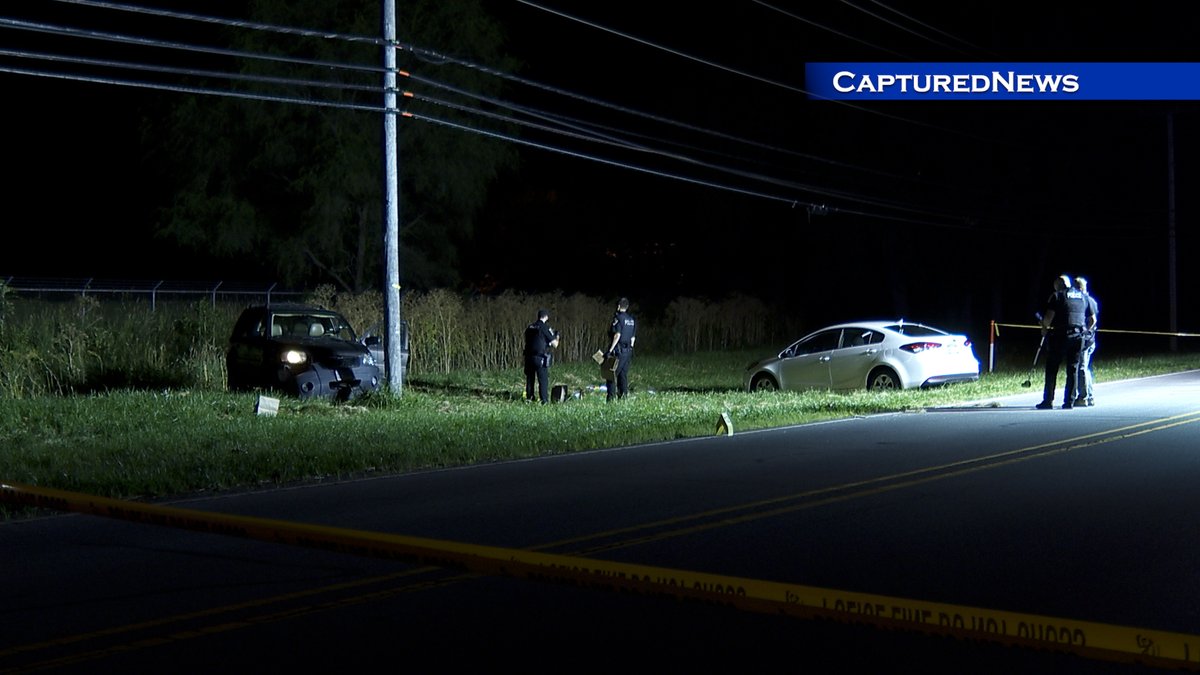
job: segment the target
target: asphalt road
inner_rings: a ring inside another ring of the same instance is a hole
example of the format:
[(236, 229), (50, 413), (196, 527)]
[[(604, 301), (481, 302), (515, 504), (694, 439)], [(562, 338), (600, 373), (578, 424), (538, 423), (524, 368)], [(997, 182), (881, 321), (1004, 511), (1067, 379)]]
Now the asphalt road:
[[(983, 403), (500, 464), (176, 502), (175, 507), (585, 557), (992, 610), (1200, 635), (1200, 543), (1194, 517), (1200, 473), (1200, 371), (1097, 386), (1096, 408), (1035, 411), (1041, 390)], [(715, 670), (841, 672), (1103, 673), (1161, 671), (1073, 654), (850, 624), (743, 611), (712, 603), (414, 566), (388, 560), (76, 514), (0, 523), (0, 672), (191, 672), (331, 669), (429, 672), (483, 667), (508, 672)]]

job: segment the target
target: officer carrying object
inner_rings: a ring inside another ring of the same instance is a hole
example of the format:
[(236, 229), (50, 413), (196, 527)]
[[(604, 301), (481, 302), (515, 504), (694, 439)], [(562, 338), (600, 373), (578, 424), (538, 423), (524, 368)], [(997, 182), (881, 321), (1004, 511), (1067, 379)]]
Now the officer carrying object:
[(612, 379), (612, 375), (616, 369), (617, 365), (617, 356), (606, 356), (604, 350), (599, 350), (593, 354), (592, 358), (596, 361), (600, 368), (601, 377), (606, 380)]

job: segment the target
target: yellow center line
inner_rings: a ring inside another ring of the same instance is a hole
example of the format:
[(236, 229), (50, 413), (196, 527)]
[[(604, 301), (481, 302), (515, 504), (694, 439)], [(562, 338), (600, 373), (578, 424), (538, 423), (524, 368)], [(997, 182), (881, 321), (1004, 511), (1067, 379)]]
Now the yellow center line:
[[(1045, 456), (1056, 453), (1044, 451), (1060, 448), (1064, 451), (1098, 443), (1121, 439), (1177, 425), (1200, 421), (1200, 410), (1168, 417), (1006, 451), (984, 456), (857, 481), (819, 488), (803, 492), (704, 511), (697, 513), (599, 532), (535, 546), (527, 550), (539, 550), (587, 542), (606, 537), (613, 537), (744, 512), (805, 500), (824, 495), (880, 485), (931, 474), (936, 474), (925, 479), (911, 480), (901, 486), (909, 486), (969, 472), (974, 464), (980, 469), (1005, 463), (1006, 457), (1018, 462), (1022, 455), (1032, 455), (1028, 458)], [(824, 504), (886, 491), (888, 487), (826, 500), (818, 503)], [(767, 513), (780, 514), (815, 505), (807, 501), (803, 506), (778, 508)], [(753, 514), (721, 521), (732, 524), (753, 519)], [(1164, 426), (1155, 426), (1169, 422), (1175, 422)], [(687, 531), (699, 531), (703, 527)]]

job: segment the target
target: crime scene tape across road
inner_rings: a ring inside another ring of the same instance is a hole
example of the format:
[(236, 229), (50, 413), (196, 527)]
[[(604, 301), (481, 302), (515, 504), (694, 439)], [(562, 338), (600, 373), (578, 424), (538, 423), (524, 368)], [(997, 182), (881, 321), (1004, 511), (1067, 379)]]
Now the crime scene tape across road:
[(705, 601), (735, 609), (872, 626), (1071, 653), (1087, 658), (1140, 663), (1155, 667), (1200, 670), (1200, 635), (1161, 631), (861, 593), (593, 559), (244, 516), (209, 513), (166, 506), (137, 503), (60, 490), (0, 482), (0, 502), (114, 518), (138, 523), (176, 528), (474, 572), (611, 591), (631, 591), (648, 596)]
[[(1096, 333), (1147, 335), (1175, 337), (1200, 337), (1200, 333), (1150, 331), (1097, 328)], [(1000, 327), (1024, 328), (1038, 330), (1042, 329), (1040, 325), (1019, 324), (1001, 323), (992, 321), (992, 331), (994, 335), (997, 334)]]
[[(988, 372), (994, 372), (995, 362), (995, 341), (1001, 327), (1019, 328), (1041, 330), (1041, 325), (1002, 323), (992, 320), (989, 335), (989, 357)], [(1199, 333), (1169, 332), (1143, 331), (1097, 328), (1096, 333), (1164, 336), (1171, 337), (1200, 337)]]

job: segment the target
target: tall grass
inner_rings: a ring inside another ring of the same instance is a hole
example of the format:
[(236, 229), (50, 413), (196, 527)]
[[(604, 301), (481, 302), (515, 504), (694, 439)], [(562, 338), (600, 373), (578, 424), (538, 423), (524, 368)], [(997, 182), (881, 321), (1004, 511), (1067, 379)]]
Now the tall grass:
[[(152, 305), (139, 299), (102, 301), (85, 295), (59, 302), (16, 298), (0, 283), (0, 397), (25, 397), (127, 388), (217, 391), (225, 388), (224, 355), (229, 333), (243, 304), (234, 302), (159, 302)], [(502, 370), (522, 367), (523, 328), (535, 319), (539, 307), (551, 311), (551, 324), (563, 336), (555, 354), (558, 363), (590, 363), (591, 353), (606, 345), (613, 308), (608, 301), (583, 295), (506, 293), (490, 296), (467, 296), (441, 289), (405, 295), (402, 312), (410, 327), (410, 375)], [(675, 299), (653, 319), (639, 317), (638, 353), (687, 353), (717, 349), (737, 349), (764, 344), (775, 337), (783, 324), (757, 300), (736, 296), (718, 300)], [(319, 287), (306, 300), (342, 312), (360, 332), (382, 323), (384, 314), (383, 298), (380, 293), (343, 294), (330, 287)]]
[(205, 302), (152, 309), (146, 302), (130, 301), (114, 304), (85, 295), (66, 302), (31, 302), (8, 299), (0, 309), (4, 324), (0, 334), (0, 397), (15, 398), (75, 393), (118, 388), (181, 388), (220, 389), (224, 387), (224, 346), (238, 309), (232, 306), (213, 306)]

